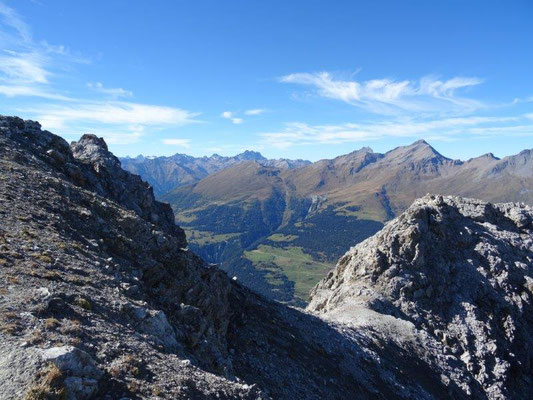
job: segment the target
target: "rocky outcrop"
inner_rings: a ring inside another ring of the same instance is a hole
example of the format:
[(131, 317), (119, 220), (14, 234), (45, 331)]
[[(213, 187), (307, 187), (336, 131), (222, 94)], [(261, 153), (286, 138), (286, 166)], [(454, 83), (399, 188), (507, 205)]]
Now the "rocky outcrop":
[(0, 121), (1, 134), (21, 146), (13, 153), (4, 155), (9, 159), (22, 162), (31, 160), (40, 164), (48, 169), (52, 168), (77, 185), (116, 202), (122, 206), (135, 212), (142, 218), (156, 224), (161, 230), (180, 238), (182, 248), (186, 246), (185, 236), (182, 230), (175, 225), (173, 212), (168, 204), (157, 202), (154, 197), (151, 187), (138, 176), (127, 172), (121, 168), (119, 160), (109, 152), (104, 140), (93, 135), (85, 135), (77, 142), (73, 142), (71, 146), (63, 139), (46, 131), (41, 131), (39, 122), (32, 121), (25, 121), (16, 117), (2, 117)]
[[(532, 370), (533, 346), (533, 209), (522, 204), (492, 204), (476, 200), (428, 195), (418, 200), (403, 214), (389, 223), (382, 231), (351, 249), (339, 262), (337, 266), (313, 291), (309, 309), (327, 317), (357, 325), (367, 323), (369, 313), (379, 320), (391, 320), (391, 326), (406, 324), (421, 338), (422, 347), (428, 352), (437, 352), (451, 360), (456, 360), (460, 366), (473, 379), (469, 387), (479, 386), (490, 399), (511, 398), (530, 398), (533, 392)], [(412, 333), (399, 330), (399, 341), (410, 341)], [(443, 346), (434, 349), (432, 342), (439, 342)]]
[[(3, 338), (0, 351), (5, 353), (8, 361), (2, 366), (4, 370), (15, 369), (38, 348), (46, 352), (53, 343), (66, 343), (98, 360), (101, 370), (118, 355), (132, 354), (150, 359), (150, 347), (176, 354), (224, 377), (233, 376), (225, 338), (230, 316), (228, 299), (231, 283), (223, 273), (209, 267), (187, 250), (184, 232), (173, 223), (173, 215), (169, 206), (155, 201), (151, 188), (138, 177), (122, 170), (119, 162), (108, 150), (104, 140), (88, 134), (70, 146), (62, 139), (40, 128), (38, 123), (4, 116), (0, 120), (1, 203), (0, 212), (2, 220), (0, 231), (2, 289), (1, 316)], [(89, 377), (70, 374), (62, 381), (70, 393), (76, 385), (89, 393), (96, 392), (97, 382), (89, 389), (84, 379)], [(27, 363), (22, 382), (26, 383), (31, 374), (38, 384), (38, 372), (45, 367), (43, 363)], [(16, 397), (22, 387), (6, 385), (0, 391), (0, 398)], [(106, 387), (114, 393), (118, 389), (108, 383)]]
[(181, 246), (186, 247), (185, 236), (182, 230), (175, 225), (173, 212), (167, 204), (155, 201), (152, 188), (138, 176), (125, 171), (121, 167), (120, 160), (110, 153), (104, 140), (93, 135), (83, 135), (79, 141), (71, 144), (72, 155), (79, 161), (86, 165), (97, 174), (86, 174), (86, 180), (95, 192), (116, 201), (121, 205), (136, 212), (143, 218), (161, 227), (163, 231), (181, 239)]

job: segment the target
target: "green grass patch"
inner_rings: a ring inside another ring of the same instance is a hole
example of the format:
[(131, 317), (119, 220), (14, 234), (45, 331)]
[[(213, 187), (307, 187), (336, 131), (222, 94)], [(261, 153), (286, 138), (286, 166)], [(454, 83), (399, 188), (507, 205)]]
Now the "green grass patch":
[[(275, 276), (275, 269), (281, 270), (286, 277), (295, 283), (295, 296), (305, 301), (308, 301), (309, 292), (327, 273), (334, 265), (313, 260), (310, 254), (305, 253), (301, 247), (290, 246), (281, 248), (264, 245), (260, 245), (257, 249), (244, 252), (245, 257), (251, 261), (256, 268), (269, 271), (266, 277)], [(270, 282), (275, 285), (278, 282)]]
[(187, 224), (193, 222), (197, 218), (194, 214), (186, 212), (180, 212), (175, 214), (175, 219), (176, 223), (180, 224), (181, 223), (185, 223)]
[(185, 229), (186, 236), (188, 241), (195, 244), (199, 246), (203, 246), (212, 243), (224, 242), (232, 238), (240, 235), (240, 233), (213, 234), (212, 232), (196, 230), (189, 229)]
[(296, 235), (286, 235), (278, 233), (277, 233), (268, 237), (267, 239), (276, 242), (289, 242), (293, 241), (299, 237)]

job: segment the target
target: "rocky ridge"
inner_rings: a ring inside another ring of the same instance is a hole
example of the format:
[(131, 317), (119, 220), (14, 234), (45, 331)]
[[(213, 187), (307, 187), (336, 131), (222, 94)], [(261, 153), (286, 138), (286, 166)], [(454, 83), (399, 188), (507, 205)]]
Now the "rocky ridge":
[[(121, 170), (120, 164), (101, 139), (88, 134), (72, 144), (40, 128), (38, 123), (13, 117), (0, 117), (0, 350), (0, 399), (91, 399), (141, 398), (226, 399), (330, 399), (351, 398), (372, 399), (495, 398), (508, 390), (512, 398), (512, 382), (498, 385), (498, 378), (489, 377), (491, 384), (485, 384), (459, 353), (449, 352), (441, 337), (432, 330), (433, 311), (417, 300), (402, 314), (395, 315), (385, 303), (379, 311), (373, 301), (361, 309), (360, 318), (334, 319), (335, 291), (344, 287), (340, 282), (324, 291), (321, 285), (314, 295), (312, 311), (303, 311), (266, 300), (243, 287), (216, 268), (207, 265), (187, 249), (183, 231), (169, 222), (173, 219), (168, 206), (155, 201), (150, 187), (137, 177)], [(506, 215), (517, 215), (527, 233), (531, 210), (510, 205)], [(529, 256), (527, 237), (508, 244)], [(512, 315), (517, 328), (530, 326), (521, 314)], [(496, 344), (498, 353), (515, 345), (500, 338)], [(530, 344), (524, 334), (514, 331), (517, 343)], [(497, 219), (499, 229), (512, 230), (512, 223)], [(470, 327), (469, 321), (456, 320), (457, 328)], [(519, 289), (509, 285), (508, 294), (515, 301), (514, 291)], [(464, 245), (475, 249), (478, 242), (474, 240)], [(469, 348), (473, 364), (478, 354)], [(518, 370), (516, 382), (525, 379)], [(515, 355), (523, 361), (528, 353)]]
[[(533, 209), (520, 203), (491, 204), (481, 201), (449, 196), (445, 197), (429, 195), (418, 200), (403, 214), (389, 223), (379, 233), (354, 247), (341, 258), (336, 268), (313, 290), (308, 308), (329, 318), (358, 326), (366, 324), (373, 313), (391, 316), (393, 330), (401, 323), (407, 323), (418, 331), (427, 333), (427, 338), (441, 343), (443, 355), (460, 363), (489, 398), (528, 398), (532, 396), (533, 321)], [(398, 336), (410, 336), (404, 330), (398, 329)]]
[(227, 157), (214, 154), (209, 157), (195, 157), (184, 154), (176, 154), (172, 156), (146, 157), (140, 155), (134, 158), (128, 157), (121, 158), (122, 168), (128, 171), (139, 175), (154, 187), (156, 196), (162, 196), (174, 189), (181, 186), (194, 183), (216, 172), (241, 163), (253, 161), (265, 166), (283, 169), (293, 169), (309, 165), (309, 161), (304, 160), (276, 159), (268, 159), (259, 153), (248, 150), (231, 157)]

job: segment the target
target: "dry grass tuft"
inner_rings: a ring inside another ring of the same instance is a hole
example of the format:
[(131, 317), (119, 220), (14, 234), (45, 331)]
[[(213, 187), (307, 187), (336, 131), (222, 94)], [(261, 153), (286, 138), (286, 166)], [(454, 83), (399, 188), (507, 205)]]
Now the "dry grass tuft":
[(36, 256), (36, 258), (45, 263), (51, 264), (53, 261), (53, 259), (47, 254), (43, 253)]
[(0, 326), (0, 331), (5, 334), (10, 335), (14, 335), (20, 328), (20, 327), (17, 321), (19, 315), (15, 312), (5, 312), (1, 315)]
[(16, 323), (5, 323), (0, 326), (0, 331), (5, 334), (10, 335), (14, 335), (19, 329), (20, 328), (18, 324)]
[(78, 335), (82, 332), (82, 325), (80, 321), (78, 320), (72, 320), (64, 322), (59, 331), (63, 334)]
[(27, 393), (24, 399), (27, 400), (65, 400), (67, 396), (66, 388), (64, 386), (64, 378), (62, 373), (55, 364), (50, 364), (44, 374), (40, 382), (30, 389)]
[(90, 311), (92, 310), (92, 306), (90, 302), (87, 299), (80, 297), (76, 300), (76, 304), (84, 309), (88, 311)]
[(39, 330), (35, 330), (26, 340), (30, 345), (34, 345), (38, 344), (43, 341), (43, 336), (41, 331)]
[(54, 329), (58, 326), (60, 325), (60, 321), (58, 319), (51, 317), (53, 318), (47, 318), (45, 321), (45, 328), (48, 329)]

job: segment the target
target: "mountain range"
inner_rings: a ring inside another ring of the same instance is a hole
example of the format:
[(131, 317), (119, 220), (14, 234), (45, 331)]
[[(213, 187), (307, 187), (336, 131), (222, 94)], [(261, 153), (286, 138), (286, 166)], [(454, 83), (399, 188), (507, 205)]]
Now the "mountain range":
[(493, 203), (452, 196), (428, 195), (416, 200), (408, 209), (392, 220), (379, 232), (348, 250), (311, 292), (307, 309), (291, 307), (254, 293), (216, 267), (207, 264), (188, 248), (184, 231), (176, 225), (170, 205), (155, 200), (152, 188), (136, 175), (124, 171), (101, 137), (85, 135), (70, 144), (31, 121), (0, 115), (0, 399), (49, 400), (136, 399), (240, 399), (244, 400), (297, 399), (429, 399), (530, 399), (533, 394), (532, 366), (533, 350), (533, 208), (519, 203)]
[[(518, 201), (533, 205), (533, 163), (531, 150), (525, 150), (516, 155), (499, 159), (490, 153), (465, 161), (451, 159), (442, 155), (426, 142), (419, 140), (410, 145), (396, 148), (384, 154), (374, 152), (368, 146), (336, 158), (309, 163), (299, 161), (292, 164), (292, 168), (281, 168), (267, 163), (255, 153), (248, 153), (228, 159), (226, 166), (189, 185), (179, 185), (158, 198), (171, 204), (176, 214), (176, 221), (186, 230), (191, 248), (209, 262), (215, 263), (250, 287), (271, 298), (303, 305), (307, 299), (307, 293), (332, 267), (336, 259), (353, 245), (377, 232), (386, 222), (405, 210), (415, 199), (428, 193), (438, 193), (479, 198), (488, 201)], [(145, 175), (143, 165), (152, 165), (152, 160), (138, 161), (135, 169), (123, 162), (124, 167), (150, 181), (154, 175)], [(157, 186), (168, 188), (174, 186), (163, 179)]]
[(124, 169), (142, 176), (154, 189), (154, 193), (159, 196), (164, 194), (180, 186), (197, 182), (207, 176), (230, 166), (247, 161), (254, 161), (266, 166), (290, 169), (310, 164), (310, 162), (305, 160), (273, 159), (268, 159), (264, 157), (258, 152), (248, 150), (235, 156), (230, 157), (226, 157), (215, 154), (209, 157), (194, 157), (184, 154), (177, 154), (167, 157), (155, 157), (151, 156), (147, 157), (140, 155), (134, 158), (129, 157), (119, 158)]

